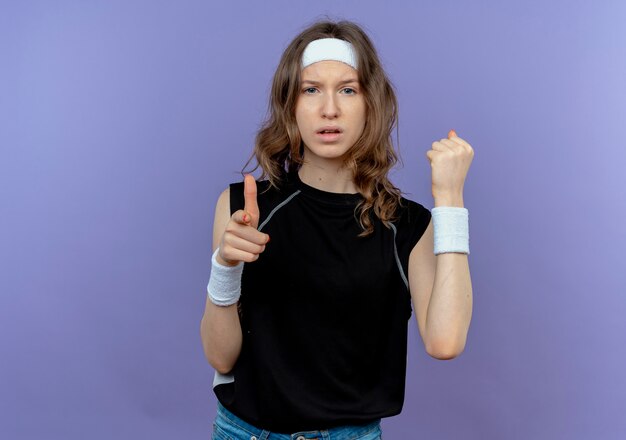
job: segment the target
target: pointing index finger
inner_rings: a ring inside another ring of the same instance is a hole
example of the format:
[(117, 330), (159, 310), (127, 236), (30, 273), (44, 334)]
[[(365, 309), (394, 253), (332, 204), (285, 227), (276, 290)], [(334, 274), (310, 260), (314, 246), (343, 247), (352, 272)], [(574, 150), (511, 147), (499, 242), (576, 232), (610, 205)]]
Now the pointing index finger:
[(251, 226), (258, 227), (258, 223), (260, 215), (257, 200), (257, 189), (256, 182), (253, 176), (248, 173), (244, 178), (244, 209), (251, 217)]

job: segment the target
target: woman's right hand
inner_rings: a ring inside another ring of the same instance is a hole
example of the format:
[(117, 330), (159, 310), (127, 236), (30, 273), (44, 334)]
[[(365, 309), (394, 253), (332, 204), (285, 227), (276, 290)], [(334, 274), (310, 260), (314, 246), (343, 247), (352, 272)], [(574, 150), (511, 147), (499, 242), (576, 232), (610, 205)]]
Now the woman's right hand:
[(240, 262), (251, 262), (256, 261), (265, 248), (270, 239), (269, 235), (261, 232), (257, 230), (260, 215), (257, 200), (257, 191), (256, 182), (253, 176), (248, 174), (244, 178), (244, 209), (234, 212), (227, 224), (220, 241), (218, 254), (216, 258), (219, 263), (225, 265), (232, 266), (236, 265)]

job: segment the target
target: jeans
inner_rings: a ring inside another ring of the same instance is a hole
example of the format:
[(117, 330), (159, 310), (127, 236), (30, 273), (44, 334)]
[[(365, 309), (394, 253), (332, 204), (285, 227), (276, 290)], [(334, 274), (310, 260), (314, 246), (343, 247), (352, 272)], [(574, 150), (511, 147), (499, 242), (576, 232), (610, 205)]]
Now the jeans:
[(325, 430), (311, 431), (302, 431), (291, 434), (277, 433), (258, 428), (240, 419), (227, 409), (218, 401), (217, 414), (216, 418), (213, 424), (213, 429), (212, 440), (382, 440), (382, 432), (380, 426), (380, 419), (376, 421), (363, 425), (355, 426), (341, 426)]

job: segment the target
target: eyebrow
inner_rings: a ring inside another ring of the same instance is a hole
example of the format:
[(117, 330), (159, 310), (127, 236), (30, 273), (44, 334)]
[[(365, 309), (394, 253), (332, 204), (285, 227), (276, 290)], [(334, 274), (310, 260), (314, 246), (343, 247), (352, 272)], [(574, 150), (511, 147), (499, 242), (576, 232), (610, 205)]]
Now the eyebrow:
[[(354, 83), (358, 83), (358, 79), (354, 78), (350, 78), (339, 82), (338, 84), (341, 85), (354, 82)], [(320, 82), (312, 80), (304, 80), (303, 79), (302, 84), (307, 83), (309, 83), (317, 85), (321, 84)]]

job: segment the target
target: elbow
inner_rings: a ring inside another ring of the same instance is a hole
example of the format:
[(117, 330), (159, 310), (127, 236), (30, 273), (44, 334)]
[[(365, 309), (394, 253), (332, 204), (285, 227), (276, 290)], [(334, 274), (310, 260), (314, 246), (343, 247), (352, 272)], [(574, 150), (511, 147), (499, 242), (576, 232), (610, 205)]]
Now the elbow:
[(214, 362), (209, 361), (209, 362), (214, 369), (219, 373), (223, 375), (227, 375), (228, 374), (233, 370), (233, 366), (231, 365), (222, 364)]
[(450, 360), (455, 358), (459, 356), (460, 353), (452, 352), (428, 352), (429, 355), (434, 358), (438, 360)]
[(232, 330), (227, 322), (224, 328), (211, 328), (210, 322), (205, 314), (201, 322), (200, 330), (202, 343), (205, 357), (209, 364), (213, 367), (215, 371), (223, 375), (228, 374), (234, 369), (242, 348), (242, 340), (241, 331), (238, 321)]
[(237, 357), (230, 359), (226, 356), (213, 350), (203, 341), (203, 344), (205, 357), (212, 368), (219, 373), (225, 375), (230, 373), (233, 369), (237, 359)]
[(442, 344), (431, 344), (426, 348), (427, 353), (432, 357), (439, 360), (450, 360), (455, 358), (459, 356), (464, 350), (464, 345)]
[(228, 374), (232, 370), (233, 366), (232, 364), (224, 360), (222, 356), (217, 356), (213, 351), (209, 345), (204, 334), (201, 334), (201, 336), (204, 354), (207, 361), (212, 368), (216, 371), (221, 374)]
[(230, 362), (222, 356), (217, 356), (210, 352), (205, 346), (205, 356), (208, 362), (214, 370), (223, 375), (229, 374), (233, 370), (234, 366), (234, 362)]

